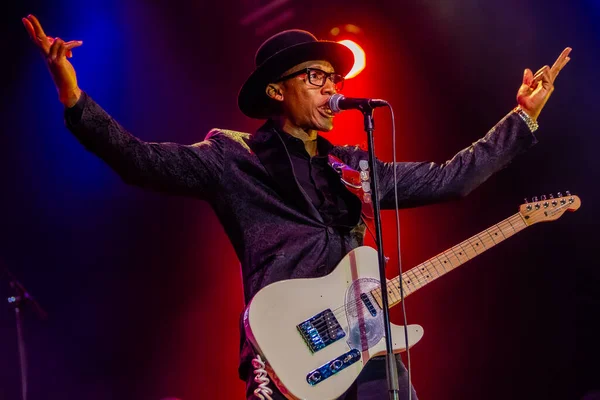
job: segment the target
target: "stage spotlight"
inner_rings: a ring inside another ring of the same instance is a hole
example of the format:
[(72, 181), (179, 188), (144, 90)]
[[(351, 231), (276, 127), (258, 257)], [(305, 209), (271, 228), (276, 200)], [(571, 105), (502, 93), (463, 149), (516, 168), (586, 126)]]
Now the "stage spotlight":
[(356, 76), (365, 68), (366, 64), (366, 56), (364, 51), (360, 45), (355, 42), (351, 40), (342, 40), (337, 43), (342, 44), (347, 47), (353, 52), (355, 60), (354, 65), (345, 78), (350, 79)]
[(355, 62), (350, 72), (346, 75), (346, 79), (350, 79), (358, 75), (366, 66), (366, 57), (365, 52), (362, 47), (358, 44), (364, 40), (363, 32), (361, 28), (352, 24), (348, 24), (341, 26), (337, 26), (329, 30), (329, 34), (334, 37), (337, 42), (344, 45), (350, 49), (354, 53)]

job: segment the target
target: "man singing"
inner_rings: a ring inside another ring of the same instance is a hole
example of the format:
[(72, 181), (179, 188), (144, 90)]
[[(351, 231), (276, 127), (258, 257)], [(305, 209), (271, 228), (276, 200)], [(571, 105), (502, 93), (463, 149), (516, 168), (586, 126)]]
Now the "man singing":
[[(362, 200), (347, 188), (330, 164), (331, 155), (353, 169), (358, 169), (360, 160), (368, 160), (368, 155), (358, 147), (335, 146), (318, 134), (332, 130), (334, 116), (328, 105), (329, 98), (343, 89), (345, 76), (350, 70), (354, 60), (351, 51), (341, 44), (318, 40), (310, 33), (299, 30), (283, 31), (266, 40), (256, 52), (256, 67), (239, 91), (238, 102), (240, 110), (249, 117), (266, 120), (265, 124), (253, 134), (224, 130), (212, 130), (203, 141), (190, 145), (144, 142), (129, 133), (78, 86), (74, 68), (68, 59), (82, 42), (48, 38), (36, 18), (30, 14), (23, 22), (31, 38), (43, 55), (65, 108), (66, 126), (84, 146), (106, 162), (127, 183), (164, 192), (192, 196), (207, 201), (213, 208), (231, 241), (241, 263), (245, 299), (248, 303), (263, 286), (285, 279), (320, 277), (329, 274), (346, 254), (363, 243), (366, 225), (361, 219)], [(427, 162), (376, 163), (380, 180), (381, 209), (394, 208), (394, 168), (397, 175), (397, 192), (400, 208), (422, 205), (463, 197), (534, 144), (538, 116), (552, 92), (554, 80), (568, 61), (571, 48), (566, 48), (552, 67), (544, 66), (535, 75), (527, 68), (517, 95), (517, 106), (496, 124), (484, 137), (443, 164)], [(354, 384), (340, 399), (383, 399), (388, 398), (384, 358), (375, 358), (367, 364)], [(264, 391), (256, 388), (251, 360), (256, 356), (243, 331), (239, 375), (247, 383), (247, 399), (267, 393), (274, 399), (284, 399), (283, 394), (271, 382)], [(400, 397), (408, 398), (407, 370), (397, 357)]]

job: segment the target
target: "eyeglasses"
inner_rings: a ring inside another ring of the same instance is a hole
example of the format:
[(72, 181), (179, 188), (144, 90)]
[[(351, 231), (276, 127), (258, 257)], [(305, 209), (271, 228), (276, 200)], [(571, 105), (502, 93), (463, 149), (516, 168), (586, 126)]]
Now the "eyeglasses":
[(345, 78), (341, 75), (333, 72), (329, 73), (317, 68), (306, 68), (282, 77), (274, 82), (278, 82), (286, 80), (297, 76), (303, 74), (307, 74), (308, 82), (313, 85), (319, 87), (323, 87), (325, 84), (328, 78), (333, 82), (336, 91), (339, 92), (343, 89)]

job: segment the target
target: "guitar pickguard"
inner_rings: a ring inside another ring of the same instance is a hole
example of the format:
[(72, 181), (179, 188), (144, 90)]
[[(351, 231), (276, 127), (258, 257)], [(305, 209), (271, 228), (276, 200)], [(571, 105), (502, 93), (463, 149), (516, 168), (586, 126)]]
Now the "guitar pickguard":
[(372, 278), (360, 278), (353, 282), (346, 292), (345, 303), (348, 326), (348, 334), (347, 343), (351, 348), (365, 351), (377, 344), (384, 336), (385, 332), (381, 310), (379, 309), (370, 292), (374, 289), (380, 287), (380, 282)]

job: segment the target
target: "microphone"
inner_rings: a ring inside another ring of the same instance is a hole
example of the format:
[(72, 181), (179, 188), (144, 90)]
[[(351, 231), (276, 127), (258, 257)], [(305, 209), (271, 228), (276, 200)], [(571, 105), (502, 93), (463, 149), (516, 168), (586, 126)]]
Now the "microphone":
[(357, 98), (352, 98), (346, 97), (340, 94), (333, 94), (328, 101), (328, 105), (332, 112), (338, 113), (344, 110), (355, 109), (362, 110), (370, 108), (371, 109), (379, 107), (387, 106), (389, 105), (387, 101), (379, 99)]

